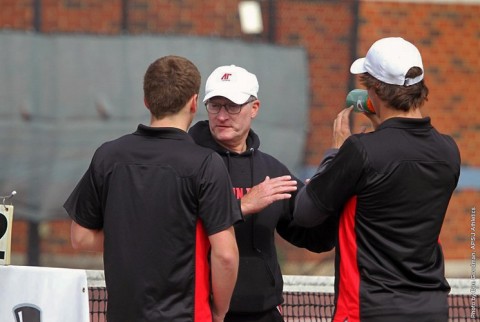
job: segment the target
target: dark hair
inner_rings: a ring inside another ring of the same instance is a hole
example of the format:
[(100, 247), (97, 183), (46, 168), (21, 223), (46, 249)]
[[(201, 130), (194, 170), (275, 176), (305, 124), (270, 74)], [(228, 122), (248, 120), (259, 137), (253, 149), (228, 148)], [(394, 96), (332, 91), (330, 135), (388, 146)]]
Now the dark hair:
[[(401, 85), (394, 85), (385, 83), (375, 78), (368, 73), (360, 74), (360, 83), (368, 89), (373, 88), (375, 92), (381, 100), (387, 103), (391, 107), (398, 110), (407, 111), (421, 107), (428, 99), (428, 95), (429, 91), (423, 79), (418, 83), (409, 86)], [(422, 69), (418, 67), (412, 67), (406, 74), (406, 78), (415, 78), (423, 73)]]
[(178, 113), (193, 95), (198, 94), (200, 89), (201, 77), (198, 68), (190, 61), (184, 57), (174, 56), (166, 56), (156, 60), (150, 65), (145, 73), (143, 87), (145, 100), (148, 107), (152, 114), (157, 118)]

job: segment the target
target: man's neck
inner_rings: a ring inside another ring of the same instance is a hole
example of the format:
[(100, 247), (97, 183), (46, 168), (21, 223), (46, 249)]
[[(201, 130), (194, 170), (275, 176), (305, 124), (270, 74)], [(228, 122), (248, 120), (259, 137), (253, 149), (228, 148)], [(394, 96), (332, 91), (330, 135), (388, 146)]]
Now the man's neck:
[(191, 124), (195, 115), (197, 106), (196, 102), (197, 94), (195, 94), (177, 113), (165, 116), (161, 118), (156, 118), (151, 112), (150, 117), (150, 127), (168, 127), (177, 128), (187, 132), (187, 131)]
[(409, 118), (423, 118), (423, 117), (419, 108), (411, 109), (408, 111), (401, 111), (394, 109), (386, 107), (381, 108), (381, 113), (380, 118), (382, 122), (388, 119), (396, 117)]
[(174, 116), (168, 116), (161, 119), (157, 119), (152, 116), (150, 122), (150, 126), (153, 127), (168, 127), (177, 128), (187, 132), (188, 128), (191, 123), (191, 119), (190, 121), (185, 119), (185, 118), (178, 117), (178, 115)]
[(242, 143), (234, 145), (228, 145), (223, 143), (219, 141), (217, 141), (218, 144), (230, 151), (233, 152), (240, 154), (246, 151), (247, 150), (247, 146), (246, 141), (243, 141)]

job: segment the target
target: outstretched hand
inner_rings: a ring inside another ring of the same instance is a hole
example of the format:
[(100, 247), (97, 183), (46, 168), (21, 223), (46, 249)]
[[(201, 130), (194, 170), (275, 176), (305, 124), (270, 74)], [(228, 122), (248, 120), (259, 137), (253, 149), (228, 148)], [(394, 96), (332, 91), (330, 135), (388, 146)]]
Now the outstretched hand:
[(272, 178), (267, 176), (263, 182), (251, 188), (251, 190), (241, 198), (241, 209), (243, 214), (246, 215), (257, 213), (265, 208), (274, 202), (279, 200), (291, 198), (291, 192), (296, 191), (297, 189), (297, 181), (292, 179), (290, 175)]

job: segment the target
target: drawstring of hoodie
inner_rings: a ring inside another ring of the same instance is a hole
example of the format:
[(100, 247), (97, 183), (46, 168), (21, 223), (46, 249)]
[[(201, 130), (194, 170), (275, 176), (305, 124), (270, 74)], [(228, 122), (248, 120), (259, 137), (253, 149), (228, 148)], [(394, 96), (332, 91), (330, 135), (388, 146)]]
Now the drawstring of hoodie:
[(229, 175), (230, 173), (230, 151), (226, 150), (227, 162), (227, 168)]
[[(251, 153), (249, 158), (250, 160), (251, 187), (253, 188), (254, 184), (255, 184), (254, 179), (255, 178), (254, 173), (254, 148), (251, 148), (249, 149)], [(256, 215), (254, 214), (252, 218), (252, 224), (251, 222), (252, 228), (252, 246), (257, 252), (261, 253), (261, 250), (256, 246), (255, 233), (255, 227)]]

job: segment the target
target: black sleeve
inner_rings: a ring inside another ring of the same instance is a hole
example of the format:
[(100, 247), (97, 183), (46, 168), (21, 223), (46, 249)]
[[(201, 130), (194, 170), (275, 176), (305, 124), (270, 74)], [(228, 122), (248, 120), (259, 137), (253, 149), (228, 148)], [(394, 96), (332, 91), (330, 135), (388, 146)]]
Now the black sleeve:
[(199, 210), (199, 215), (204, 225), (208, 235), (212, 235), (228, 228), (237, 222), (243, 220), (239, 203), (234, 194), (231, 181), (226, 167), (220, 156), (213, 151), (204, 164), (203, 171), (201, 171), (200, 183)]
[(330, 216), (338, 217), (347, 200), (354, 194), (364, 166), (365, 156), (363, 149), (360, 149), (358, 140), (355, 136), (351, 136), (342, 146), (334, 157), (330, 156), (327, 161), (324, 161), (317, 172), (312, 178), (305, 188), (297, 194), (294, 218), (296, 223), (303, 226), (312, 227), (320, 224), (326, 220)]
[(321, 224), (316, 226), (307, 228), (299, 226), (297, 223), (292, 220), (288, 221), (281, 219), (277, 225), (277, 231), (281, 237), (297, 247), (309, 249), (307, 250), (319, 253), (328, 251), (334, 248), (337, 233), (338, 221), (336, 217), (330, 217)]
[[(327, 217), (319, 215), (318, 209), (306, 191), (305, 185), (298, 193), (296, 197), (295, 202), (294, 222), (299, 225), (305, 227), (314, 227), (321, 224), (325, 219)], [(324, 171), (332, 161), (338, 152), (338, 149), (330, 149), (325, 152), (324, 157), (321, 162), (314, 176)]]
[(81, 179), (66, 201), (63, 206), (70, 217), (79, 225), (88, 229), (103, 229), (103, 214), (99, 189), (102, 189), (99, 186), (95, 177), (95, 172), (92, 159), (90, 166)]
[[(309, 228), (302, 227), (293, 221), (293, 216), (296, 194), (293, 194), (291, 199), (288, 201), (289, 208), (286, 212), (289, 216), (282, 216), (277, 224), (277, 231), (282, 238), (294, 245), (298, 247), (305, 248), (313, 252), (321, 253), (330, 250), (334, 248), (337, 229), (337, 221), (335, 217), (320, 225)], [(297, 180), (299, 183), (299, 188), (301, 192), (304, 188), (304, 186), (302, 182)]]
[(303, 227), (313, 227), (322, 223), (326, 218), (327, 216), (319, 215), (319, 211), (317, 207), (306, 191), (306, 187), (303, 187), (298, 193), (296, 197), (295, 204), (295, 210), (293, 215), (295, 223)]
[(330, 149), (329, 149), (325, 152), (322, 160), (315, 174), (317, 174), (323, 171), (331, 162), (334, 158), (338, 152), (338, 149), (332, 148)]

